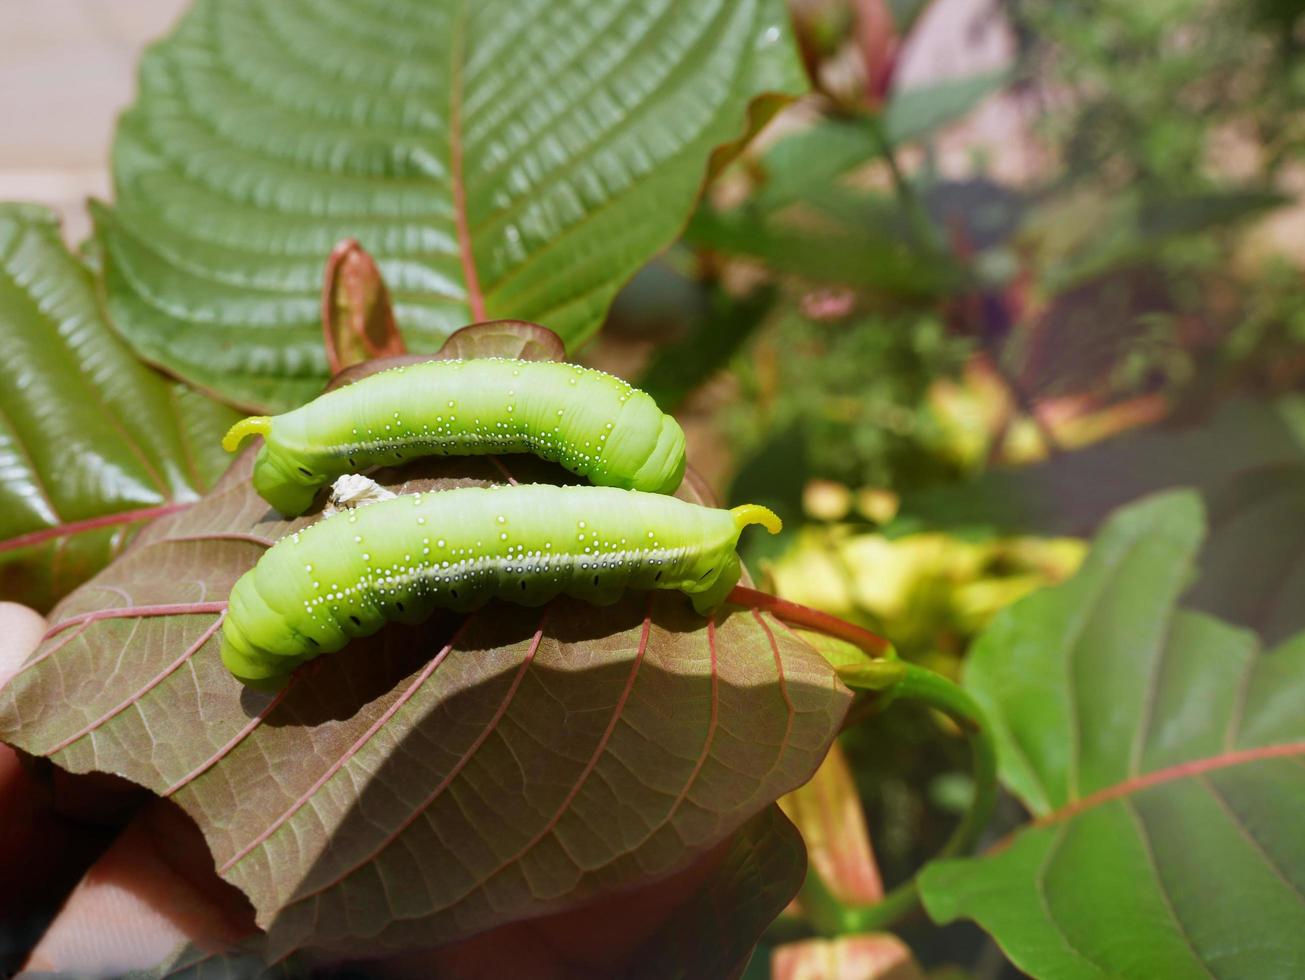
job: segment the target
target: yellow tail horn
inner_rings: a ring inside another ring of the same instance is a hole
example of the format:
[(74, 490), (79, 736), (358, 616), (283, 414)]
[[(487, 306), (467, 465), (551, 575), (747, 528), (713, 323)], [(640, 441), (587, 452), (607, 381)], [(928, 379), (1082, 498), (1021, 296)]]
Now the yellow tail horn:
[(267, 416), (247, 417), (233, 425), (224, 436), (222, 442), (223, 449), (228, 452), (235, 452), (247, 436), (257, 434), (266, 436), (270, 430), (272, 419)]
[(731, 513), (737, 526), (740, 530), (752, 524), (763, 525), (770, 534), (778, 534), (783, 529), (782, 520), (771, 510), (763, 506), (755, 504), (745, 504), (732, 509)]

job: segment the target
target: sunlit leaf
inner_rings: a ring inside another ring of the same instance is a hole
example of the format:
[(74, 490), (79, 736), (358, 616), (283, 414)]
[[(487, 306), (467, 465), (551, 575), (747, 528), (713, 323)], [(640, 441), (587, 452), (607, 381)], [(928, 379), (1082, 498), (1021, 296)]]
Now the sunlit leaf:
[(520, 316), (546, 323), (574, 347), (598, 330), (613, 294), (650, 256), (674, 239), (693, 204), (714, 149), (757, 127), (778, 102), (765, 93), (798, 94), (804, 87), (782, 0), (605, 0), (558, 3), (553, 0), (312, 0), (270, 4), (249, 0), (199, 0), (169, 37), (152, 48), (141, 63), (139, 99), (120, 120), (113, 151), (116, 203), (96, 210), (110, 314), (143, 356), (242, 405), (283, 408), (311, 398), (326, 379), (317, 300), (322, 264), (337, 240), (351, 236), (375, 256), (392, 292), (396, 316), (411, 349), (430, 350), (463, 322)]
[(1203, 535), (1202, 508), (1195, 494), (1181, 492), (1145, 500), (1118, 513), (1103, 530), (1082, 570), (1073, 580), (1025, 599), (998, 617), (968, 659), (965, 684), (996, 724), (1002, 781), (1030, 808), (1035, 822), (983, 857), (941, 862), (921, 877), (925, 905), (936, 921), (971, 917), (992, 934), (1017, 966), (1033, 975), (1063, 977), (1276, 976), (1305, 959), (1305, 847), (1298, 829), (1305, 800), (1305, 635), (1263, 654), (1253, 635), (1203, 615), (1175, 609)]
[(44, 610), (119, 553), (146, 521), (186, 506), (217, 479), (229, 461), (219, 444), (222, 433), (238, 416), (227, 409), (141, 365), (104, 323), (89, 274), (64, 248), (53, 213), (30, 205), (0, 205), (0, 335), (6, 352), (0, 363), (0, 597)]

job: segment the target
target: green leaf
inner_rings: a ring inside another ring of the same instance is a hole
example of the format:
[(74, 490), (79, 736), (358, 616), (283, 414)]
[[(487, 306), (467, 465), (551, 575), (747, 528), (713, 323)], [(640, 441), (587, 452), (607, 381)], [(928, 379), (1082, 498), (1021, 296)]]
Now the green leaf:
[(860, 117), (830, 117), (775, 143), (763, 156), (761, 162), (767, 180), (754, 198), (754, 205), (761, 211), (772, 211), (826, 190), (829, 184), (856, 168), (879, 158), (887, 147), (923, 139), (939, 128), (964, 117), (986, 98), (1010, 82), (1009, 72), (995, 72), (894, 92), (879, 119)]
[(1045, 248), (1045, 287), (1052, 292), (1068, 290), (1115, 269), (1150, 262), (1164, 246), (1185, 237), (1229, 226), (1284, 205), (1291, 199), (1275, 191), (1231, 188), (1150, 198), (1139, 192), (1126, 193), (1104, 204), (1095, 198), (1087, 203), (1092, 213), (1071, 215), (1080, 222), (1067, 230), (1063, 225), (1067, 216), (1056, 212), (1054, 200), (1048, 215), (1033, 217), (1032, 224), (1057, 224), (1049, 235), (1068, 239), (1069, 248), (1057, 243)]
[(959, 282), (961, 273), (946, 256), (912, 246), (892, 227), (834, 221), (805, 225), (766, 215), (753, 208), (739, 208), (728, 212), (698, 211), (684, 234), (690, 244), (729, 255), (760, 260), (778, 272), (817, 282), (881, 291), (905, 298), (928, 299), (947, 293)]
[(33, 206), (2, 204), (0, 208), (0, 334), (5, 350), (0, 379), (0, 597), (44, 610), (119, 554), (148, 519), (185, 507), (217, 479), (230, 461), (219, 445), (222, 434), (238, 415), (141, 365), (104, 323), (89, 274), (64, 248), (53, 213)]
[[(0, 694), (0, 739), (74, 772), (110, 771), (173, 800), (195, 819), (213, 854), (218, 873), (250, 897), (273, 958), (307, 946), (358, 956), (450, 943), (500, 925), (582, 905), (684, 868), (813, 772), (838, 730), (850, 699), (829, 664), (809, 646), (761, 612), (730, 608), (705, 621), (676, 593), (632, 593), (613, 607), (560, 599), (539, 610), (496, 603), (466, 617), (443, 616), (416, 628), (395, 625), (297, 673), (279, 695), (255, 694), (228, 675), (219, 658), (219, 630), (230, 588), (269, 545), (318, 517), (282, 522), (250, 488), (251, 448), (201, 503), (149, 526), (132, 550), (55, 609), (46, 641)], [(431, 458), (376, 477), (404, 493), (500, 481), (508, 467), (521, 482), (551, 482), (567, 474), (532, 457)], [(680, 493), (697, 500), (689, 480)]]
[(758, 124), (777, 101), (764, 93), (798, 94), (804, 87), (782, 0), (607, 0), (562, 4), (546, 0), (315, 0), (270, 4), (252, 0), (199, 0), (170, 36), (150, 50), (141, 64), (139, 100), (120, 120), (113, 151), (117, 205), (95, 208), (110, 315), (142, 356), (250, 408), (284, 409), (316, 394), (325, 378), (318, 299), (323, 263), (337, 241), (351, 236), (376, 258), (391, 290), (396, 314), (410, 348), (428, 351), (464, 322), (504, 317), (534, 319), (554, 329), (573, 349), (596, 331), (617, 288), (680, 232), (715, 149)]
[(984, 100), (1010, 83), (1012, 74), (1004, 69), (894, 92), (884, 111), (883, 124), (886, 137), (893, 146), (925, 137), (941, 127), (965, 117)]
[(1196, 494), (1180, 492), (1149, 499), (1117, 513), (1105, 526), (1080, 574), (1061, 586), (1035, 594), (1003, 612), (979, 641), (967, 664), (965, 684), (995, 723), (1002, 780), (1032, 811), (1036, 821), (983, 857), (938, 863), (921, 877), (925, 907), (938, 922), (970, 917), (991, 932), (1016, 965), (1033, 976), (1144, 978), (1178, 976), (1262, 977), (1282, 974), (1283, 965), (1305, 961), (1305, 847), (1298, 829), (1305, 800), (1305, 635), (1264, 656), (1252, 635), (1200, 614), (1175, 609), (1203, 535), (1202, 507)]

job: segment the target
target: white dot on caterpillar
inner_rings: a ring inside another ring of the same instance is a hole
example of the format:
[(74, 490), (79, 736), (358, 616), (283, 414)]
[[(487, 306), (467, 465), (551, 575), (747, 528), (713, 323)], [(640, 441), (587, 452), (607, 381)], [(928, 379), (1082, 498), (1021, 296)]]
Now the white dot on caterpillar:
[(442, 548), (445, 547), (446, 543), (445, 539), (439, 539), (437, 542), (437, 546)]
[(498, 515), (496, 519), (498, 524), (503, 524), (507, 521), (504, 515)]
[(500, 539), (502, 540), (506, 540), (508, 536), (506, 532), (504, 532), (500, 534)]
[(424, 525), (426, 522), (426, 518), (423, 516), (419, 516), (417, 519), (417, 523), (420, 525)]

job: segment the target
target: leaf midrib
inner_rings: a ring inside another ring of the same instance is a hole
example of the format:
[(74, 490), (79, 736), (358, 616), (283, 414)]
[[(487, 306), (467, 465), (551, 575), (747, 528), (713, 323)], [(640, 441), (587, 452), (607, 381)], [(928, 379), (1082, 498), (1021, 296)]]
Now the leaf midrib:
[[(1161, 769), (1138, 775), (1093, 792), (1032, 821), (1027, 827), (1040, 828), (1063, 823), (1087, 811), (1117, 800), (1127, 798), (1149, 789), (1182, 779), (1199, 777), (1208, 772), (1279, 758), (1305, 757), (1305, 740), (1230, 751), (1190, 760)], [(993, 848), (998, 850), (1009, 838)]]

